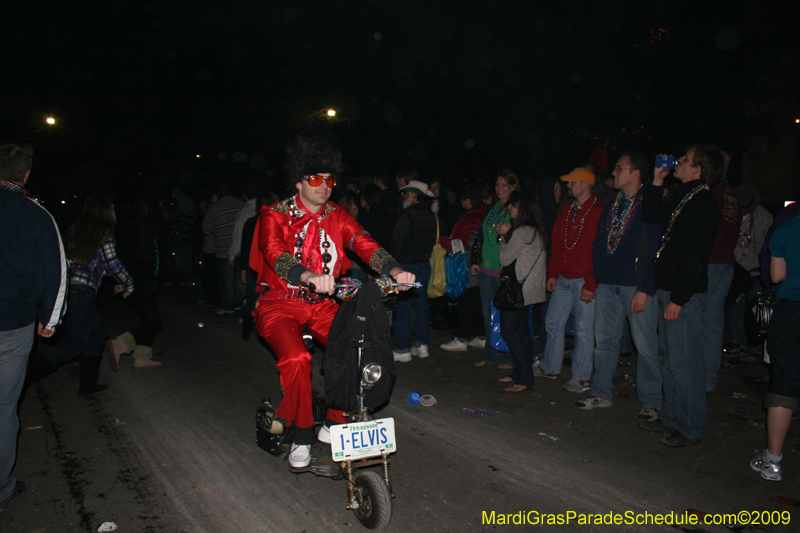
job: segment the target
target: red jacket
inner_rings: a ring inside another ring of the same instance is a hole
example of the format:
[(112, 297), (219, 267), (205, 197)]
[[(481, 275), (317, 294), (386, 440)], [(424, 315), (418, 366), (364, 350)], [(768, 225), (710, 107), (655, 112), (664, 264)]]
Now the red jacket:
[(737, 244), (742, 220), (742, 212), (738, 205), (738, 201), (729, 185), (721, 180), (711, 191), (715, 198), (721, 215), (721, 220), (709, 258), (708, 264), (728, 264), (733, 266), (735, 262), (734, 250)]
[[(349, 247), (375, 271), (384, 274), (399, 265), (385, 249), (364, 232), (363, 228), (349, 212), (329, 201), (317, 216), (310, 215), (297, 207), (295, 197), (261, 208), (255, 231), (250, 257), (250, 265), (258, 274), (258, 285), (266, 284), (271, 290), (290, 291), (297, 289), (300, 275), (306, 270), (324, 274), (323, 268), (328, 268), (333, 277), (340, 277), (351, 265), (344, 252), (345, 247)], [(319, 240), (303, 231), (312, 225), (315, 217), (319, 230)], [(309, 253), (308, 244), (318, 243), (318, 253)], [(329, 261), (320, 260), (326, 253), (331, 255)]]
[(440, 236), (440, 244), (449, 251), (452, 251), (451, 240), (456, 239), (461, 240), (465, 248), (466, 248), (471, 237), (480, 226), (485, 215), (488, 205), (484, 203), (474, 207), (462, 215), (455, 224), (450, 236)]
[(552, 233), (552, 252), (548, 267), (548, 278), (556, 278), (560, 275), (567, 279), (574, 279), (583, 278), (585, 282), (583, 288), (594, 293), (598, 285), (594, 280), (593, 269), (593, 246), (603, 205), (594, 193), (590, 198), (583, 203), (574, 215), (572, 209), (573, 203), (564, 205), (558, 215)]

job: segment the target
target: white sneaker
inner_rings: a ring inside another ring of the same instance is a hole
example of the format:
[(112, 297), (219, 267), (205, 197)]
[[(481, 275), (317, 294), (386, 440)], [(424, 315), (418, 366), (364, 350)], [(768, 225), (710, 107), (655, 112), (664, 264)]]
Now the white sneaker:
[(418, 346), (412, 346), (410, 350), (412, 356), (416, 356), (420, 358), (428, 358), (429, 356), (428, 345), (420, 345)]
[(289, 456), (289, 467), (295, 469), (309, 467), (311, 460), (310, 445), (302, 445), (292, 444)]
[(395, 363), (396, 362), (409, 362), (412, 360), (412, 356), (410, 352), (406, 353), (399, 353), (395, 351), (393, 351), (393, 355)]
[(440, 345), (440, 348), (446, 351), (455, 352), (467, 351), (469, 347), (465, 339), (463, 341), (456, 337), (454, 337), (450, 342)]
[(585, 392), (591, 389), (591, 387), (588, 381), (581, 380), (577, 378), (573, 377), (562, 387), (566, 390), (570, 392), (577, 393)]
[(330, 428), (325, 424), (323, 424), (320, 429), (317, 435), (317, 440), (325, 444), (331, 444), (331, 437)]
[(468, 341), (467, 344), (469, 347), (484, 348), (486, 343), (486, 338), (484, 337), (476, 336), (476, 337)]
[(613, 406), (613, 400), (610, 399), (606, 400), (594, 396), (575, 402), (575, 405), (579, 408), (585, 410), (592, 410), (596, 408), (605, 408)]
[(457, 337), (453, 337), (453, 340), (439, 345), (439, 348), (447, 352), (466, 352), (468, 347), (466, 339), (462, 340)]

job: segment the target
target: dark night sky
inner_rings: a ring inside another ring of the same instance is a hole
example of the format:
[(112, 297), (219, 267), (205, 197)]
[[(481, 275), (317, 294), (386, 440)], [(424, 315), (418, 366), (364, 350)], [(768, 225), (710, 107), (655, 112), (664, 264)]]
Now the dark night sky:
[[(623, 148), (680, 151), (688, 142), (712, 141), (739, 153), (743, 144), (745, 103), (765, 69), (793, 70), (798, 60), (769, 52), (770, 42), (758, 34), (768, 21), (786, 19), (750, 2), (578, 0), (560, 2), (331, 0), (279, 1), (234, 0), (211, 2), (161, 0), (156, 2), (27, 0), (4, 7), (1, 40), (4, 58), (3, 117), (0, 126), (1, 141), (32, 142), (40, 186), (90, 189), (101, 183), (187, 184), (197, 176), (239, 171), (218, 162), (219, 151), (259, 154), (265, 162), (246, 172), (261, 177), (280, 174), (283, 146), (299, 133), (323, 135), (343, 148), (349, 176), (364, 175), (412, 163), (429, 175), (470, 178), (489, 174), (502, 165), (534, 178), (566, 172), (597, 147), (607, 147), (613, 158)], [(339, 113), (335, 122), (320, 117), (319, 110), (333, 106)], [(54, 128), (43, 128), (47, 114), (59, 120)], [(784, 80), (769, 90), (784, 91)]]

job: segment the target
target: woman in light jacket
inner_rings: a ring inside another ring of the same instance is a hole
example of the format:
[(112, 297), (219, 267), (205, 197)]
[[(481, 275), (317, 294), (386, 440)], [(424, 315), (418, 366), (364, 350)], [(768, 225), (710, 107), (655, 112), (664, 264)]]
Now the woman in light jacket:
[(534, 387), (534, 376), (532, 370), (533, 333), (530, 328), (529, 319), (532, 304), (543, 302), (546, 297), (547, 232), (544, 224), (538, 199), (535, 194), (514, 190), (509, 199), (510, 222), (497, 225), (497, 232), (501, 237), (499, 253), (500, 264), (505, 267), (515, 262), (515, 271), (517, 279), (522, 285), (524, 305), (520, 311), (501, 311), (501, 333), (509, 348), (515, 365), (511, 376), (499, 379), (505, 383), (513, 383), (505, 392), (522, 392)]

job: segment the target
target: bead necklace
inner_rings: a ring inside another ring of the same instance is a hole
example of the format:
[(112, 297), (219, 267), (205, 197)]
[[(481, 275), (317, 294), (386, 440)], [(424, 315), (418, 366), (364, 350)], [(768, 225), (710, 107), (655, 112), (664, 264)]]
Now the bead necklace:
[(747, 216), (749, 227), (746, 231), (740, 231), (739, 238), (739, 244), (743, 251), (747, 251), (748, 249), (754, 253), (758, 252), (757, 244), (756, 242), (754, 228), (753, 214), (752, 213)]
[[(331, 272), (329, 263), (333, 260), (329, 250), (331, 245), (326, 232), (325, 234), (321, 228), (319, 228), (319, 237), (321, 252), (321, 258), (323, 264), (322, 273), (327, 275)], [(305, 239), (308, 229), (308, 225), (306, 225), (300, 233), (295, 235), (296, 239), (294, 243), (295, 247), (295, 252), (294, 257), (301, 265), (304, 257), (302, 252)], [(306, 257), (307, 264), (311, 265), (311, 259)]]
[[(507, 209), (498, 202), (493, 206), (493, 207), (487, 218), (487, 233), (490, 237), (496, 232), (496, 226), (500, 220), (507, 213)], [(499, 205), (501, 210), (496, 211)]]
[(637, 201), (637, 195), (641, 187), (628, 203), (623, 213), (619, 213), (619, 208), (623, 194), (622, 190), (619, 192), (611, 209), (609, 212), (606, 224), (607, 238), (607, 253), (612, 256), (616, 251), (622, 238), (626, 233), (642, 202), (643, 196), (640, 195)]
[[(569, 227), (565, 227), (564, 236), (564, 250), (568, 251), (573, 249), (577, 245), (587, 216), (589, 212), (597, 200), (596, 195), (592, 201), (592, 202), (586, 209), (578, 224), (575, 221), (576, 211), (574, 208), (577, 204), (577, 200), (573, 205), (573, 208), (570, 209), (572, 218), (572, 227), (574, 230), (577, 226), (577, 233), (572, 243), (568, 245), (567, 242), (567, 236), (569, 232)], [(579, 205), (577, 210), (581, 209)]]
[(33, 196), (25, 189), (21, 186), (13, 182), (5, 180), (0, 180), (0, 190), (4, 190), (27, 198), (39, 203), (37, 199)]
[(679, 215), (686, 204), (699, 192), (703, 190), (709, 190), (709, 186), (707, 183), (703, 183), (694, 189), (684, 197), (673, 212), (667, 225), (667, 228), (662, 236), (661, 243), (656, 255), (656, 261), (658, 260), (666, 245), (669, 240), (669, 235), (676, 219)]

